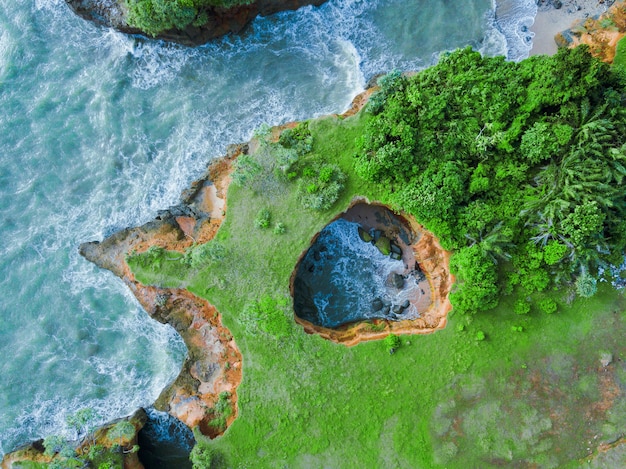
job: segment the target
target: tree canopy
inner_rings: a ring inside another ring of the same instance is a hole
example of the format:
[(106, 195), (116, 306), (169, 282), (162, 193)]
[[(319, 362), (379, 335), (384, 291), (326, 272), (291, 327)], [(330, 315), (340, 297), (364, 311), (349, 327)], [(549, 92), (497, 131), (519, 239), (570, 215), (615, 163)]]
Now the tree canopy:
[[(487, 58), (468, 48), (443, 55), (439, 64), (408, 78), (396, 72), (386, 76), (368, 111), (373, 115), (358, 143), (355, 168), (360, 177), (386, 185), (388, 199), (412, 214), (439, 237), (443, 245), (456, 251), (451, 265), (459, 280), (457, 290), (451, 297), (456, 310), (469, 313), (496, 306), (500, 285), (519, 286), (531, 293), (545, 289), (551, 281), (556, 286), (575, 283), (589, 285), (588, 275), (597, 276), (599, 267), (621, 262), (626, 244), (626, 200), (622, 185), (626, 172), (625, 75), (592, 57), (587, 48), (561, 49), (554, 57), (536, 56), (515, 64), (501, 57)], [(579, 294), (594, 292), (594, 288), (578, 289)]]

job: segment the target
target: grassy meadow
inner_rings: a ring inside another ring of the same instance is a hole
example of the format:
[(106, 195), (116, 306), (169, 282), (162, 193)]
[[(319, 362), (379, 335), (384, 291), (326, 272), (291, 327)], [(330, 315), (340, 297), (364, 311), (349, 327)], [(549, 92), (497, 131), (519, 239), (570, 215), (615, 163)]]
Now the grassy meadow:
[[(229, 186), (226, 219), (212, 243), (219, 246), (199, 269), (182, 263), (182, 255), (165, 252), (146, 263), (131, 257), (130, 264), (141, 282), (171, 287), (183, 286), (217, 306), (243, 354), (243, 380), (238, 389), (239, 416), (222, 437), (209, 442), (198, 435), (199, 444), (214, 455), (211, 467), (272, 468), (314, 468), (548, 467), (578, 466), (602, 443), (614, 442), (626, 433), (626, 371), (625, 352), (626, 314), (624, 296), (602, 281), (594, 297), (574, 300), (569, 289), (541, 293), (557, 302), (558, 310), (551, 315), (533, 309), (527, 314), (515, 314), (516, 292), (503, 298), (496, 309), (476, 315), (453, 315), (444, 331), (424, 336), (401, 336), (401, 347), (391, 355), (381, 341), (365, 343), (349, 348), (306, 334), (292, 320), (288, 282), (298, 259), (317, 232), (346, 207), (356, 195), (379, 201), (383, 196), (378, 187), (355, 176), (353, 170), (354, 143), (369, 117), (364, 112), (348, 118), (329, 117), (309, 122), (313, 149), (304, 159), (338, 165), (348, 175), (344, 191), (332, 208), (323, 212), (302, 209), (294, 184), (278, 173), (271, 146), (262, 146), (254, 156), (262, 168), (247, 184)], [(271, 325), (254, 313), (254, 305), (270, 297)], [(270, 227), (257, 229), (254, 222), (263, 207), (270, 210)], [(285, 231), (278, 235), (272, 228), (283, 222)]]

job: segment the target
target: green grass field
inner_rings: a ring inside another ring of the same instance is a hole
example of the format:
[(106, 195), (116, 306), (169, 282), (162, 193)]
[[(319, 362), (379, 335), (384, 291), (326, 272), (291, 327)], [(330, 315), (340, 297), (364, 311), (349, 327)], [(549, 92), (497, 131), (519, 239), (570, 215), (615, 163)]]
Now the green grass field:
[(613, 64), (617, 67), (624, 69), (626, 69), (626, 38), (622, 38), (618, 43), (616, 48), (616, 52)]
[[(311, 122), (314, 158), (339, 165), (349, 175), (345, 191), (332, 209), (322, 213), (302, 210), (291, 183), (274, 175), (271, 152), (258, 156), (265, 170), (246, 186), (230, 185), (226, 218), (214, 242), (221, 244), (226, 255), (208, 262), (200, 271), (182, 267), (172, 252), (157, 267), (131, 262), (138, 279), (144, 283), (184, 287), (215, 304), (243, 354), (243, 380), (239, 388), (239, 416), (223, 436), (213, 441), (201, 441), (222, 455), (228, 467), (271, 468), (301, 468), (560, 467), (569, 464), (575, 467), (602, 442), (611, 442), (626, 433), (626, 377), (625, 346), (626, 318), (624, 297), (604, 282), (595, 297), (567, 304), (570, 291), (552, 291), (547, 295), (559, 303), (558, 311), (550, 315), (533, 310), (523, 317), (513, 312), (516, 295), (503, 298), (498, 309), (474, 316), (453, 316), (445, 330), (426, 336), (402, 336), (402, 346), (391, 356), (382, 342), (368, 342), (349, 348), (306, 334), (293, 321), (289, 306), (281, 312), (288, 333), (277, 335), (264, 332), (247, 312), (247, 305), (265, 296), (289, 299), (289, 278), (301, 253), (306, 250), (313, 236), (358, 195), (379, 201), (377, 188), (357, 178), (351, 169), (355, 141), (367, 117), (361, 114), (345, 119), (327, 118)], [(264, 230), (254, 227), (254, 220), (261, 208), (270, 208), (272, 227)], [(275, 234), (271, 228), (280, 221), (286, 225), (285, 234)], [(611, 354), (611, 363), (604, 368), (600, 361)]]

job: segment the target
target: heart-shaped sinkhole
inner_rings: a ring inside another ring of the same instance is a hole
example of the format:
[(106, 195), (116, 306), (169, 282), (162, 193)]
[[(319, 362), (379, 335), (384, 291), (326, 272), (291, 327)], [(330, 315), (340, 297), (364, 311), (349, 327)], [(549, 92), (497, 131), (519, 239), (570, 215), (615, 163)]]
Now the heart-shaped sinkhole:
[(431, 305), (431, 295), (429, 283), (415, 257), (413, 246), (419, 239), (420, 233), (414, 232), (406, 221), (383, 205), (357, 203), (323, 229), (315, 238), (311, 246), (298, 263), (293, 283), (294, 309), (297, 316), (315, 325), (327, 328), (336, 328), (346, 324), (373, 319), (384, 319), (394, 321), (417, 319)]

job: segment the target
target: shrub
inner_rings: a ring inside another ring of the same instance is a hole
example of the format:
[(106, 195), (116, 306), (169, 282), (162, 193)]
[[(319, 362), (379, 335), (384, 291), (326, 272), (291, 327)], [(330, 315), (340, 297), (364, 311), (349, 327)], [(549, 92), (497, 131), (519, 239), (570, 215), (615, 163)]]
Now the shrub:
[(339, 167), (335, 165), (325, 164), (320, 166), (304, 168), (298, 187), (298, 195), (303, 206), (309, 209), (320, 211), (328, 210), (336, 201), (343, 190), (346, 177)]
[(576, 291), (579, 296), (583, 298), (588, 298), (593, 296), (597, 291), (597, 281), (594, 277), (587, 273), (583, 273), (576, 279)]
[(280, 222), (275, 225), (273, 232), (278, 235), (283, 234), (286, 232), (286, 227), (284, 223)]
[(557, 303), (552, 299), (550, 298), (545, 298), (541, 300), (540, 300), (538, 304), (540, 310), (545, 313), (548, 314), (552, 314), (557, 311), (558, 305), (557, 307)]
[(399, 337), (398, 336), (393, 334), (389, 334), (384, 340), (384, 344), (387, 349), (388, 349), (389, 353), (393, 353), (401, 346), (401, 342)]
[(245, 154), (239, 156), (235, 162), (234, 167), (235, 169), (232, 175), (232, 180), (236, 185), (243, 186), (249, 184), (262, 169), (260, 165), (252, 156)]
[(226, 248), (218, 242), (214, 241), (195, 246), (185, 252), (182, 262), (194, 268), (200, 268), (202, 267), (211, 261), (221, 260), (225, 258), (227, 253)]
[(484, 332), (479, 330), (479, 331), (476, 332), (475, 336), (475, 340), (478, 341), (484, 341), (486, 338), (486, 336)]
[(287, 129), (282, 132), (279, 138), (278, 143), (285, 148), (294, 150), (297, 155), (301, 156), (311, 152), (313, 140), (309, 127), (308, 122), (306, 121), (299, 123), (294, 129)]
[(160, 269), (163, 260), (166, 252), (165, 249), (159, 246), (153, 245), (149, 249), (142, 253), (137, 253), (133, 252), (127, 256), (127, 262), (131, 263), (135, 263), (140, 266), (144, 268), (151, 268), (154, 270)]
[(271, 221), (271, 213), (268, 208), (263, 208), (258, 212), (257, 216), (254, 221), (254, 226), (260, 229), (266, 229), (270, 227)]
[(367, 111), (373, 114), (379, 114), (384, 108), (385, 103), (388, 97), (397, 91), (403, 89), (407, 79), (404, 78), (399, 70), (394, 70), (377, 79), (380, 89), (371, 96), (367, 105)]
[(524, 315), (529, 313), (531, 308), (530, 303), (525, 300), (521, 299), (517, 300), (514, 306), (514, 312), (519, 315)]
[(192, 450), (190, 454), (190, 459), (194, 469), (216, 469), (225, 467), (225, 462), (221, 453), (214, 449), (209, 447), (206, 443), (199, 441)]
[(559, 262), (565, 255), (568, 249), (567, 246), (556, 241), (550, 241), (544, 248), (544, 262), (549, 265), (553, 265)]
[(221, 416), (228, 418), (232, 413), (232, 408), (229, 399), (231, 395), (229, 392), (225, 391), (220, 394), (217, 402), (215, 405), (215, 412)]
[(118, 445), (123, 446), (121, 445), (127, 444), (133, 439), (136, 433), (136, 429), (134, 425), (127, 420), (121, 420), (112, 427), (107, 433), (107, 437), (112, 440), (116, 441)]

